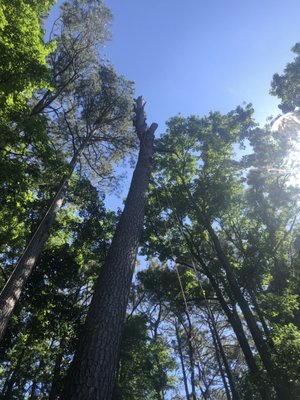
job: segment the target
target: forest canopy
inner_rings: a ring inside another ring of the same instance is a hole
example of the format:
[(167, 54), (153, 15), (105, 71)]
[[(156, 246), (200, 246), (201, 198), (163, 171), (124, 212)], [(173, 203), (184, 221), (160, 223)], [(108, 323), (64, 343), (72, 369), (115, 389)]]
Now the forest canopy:
[[(299, 109), (300, 43), (293, 45), (294, 60), (287, 64), (282, 74), (274, 73), (269, 92), (278, 98), (280, 115), (262, 126), (255, 121), (253, 104), (243, 104), (228, 112), (210, 111), (207, 115), (169, 116), (165, 133), (154, 137), (158, 124), (147, 125), (143, 97), (134, 98), (134, 83), (118, 73), (104, 55), (104, 46), (110, 38), (111, 13), (102, 0), (67, 0), (63, 4), (46, 43), (44, 23), (55, 2), (46, 0), (0, 0), (0, 285), (0, 397), (4, 399), (43, 400), (170, 400), (294, 400), (300, 397), (300, 207), (300, 118)], [(136, 163), (124, 210), (111, 211), (107, 198), (123, 184), (121, 164)], [(143, 257), (136, 262), (138, 250)]]

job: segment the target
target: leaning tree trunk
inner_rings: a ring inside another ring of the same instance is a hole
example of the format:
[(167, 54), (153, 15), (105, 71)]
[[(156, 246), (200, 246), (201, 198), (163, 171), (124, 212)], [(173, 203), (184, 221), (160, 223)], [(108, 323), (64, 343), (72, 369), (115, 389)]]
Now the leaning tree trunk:
[(51, 228), (55, 220), (56, 216), (62, 205), (69, 180), (80, 157), (85, 147), (86, 141), (84, 141), (78, 150), (77, 150), (69, 164), (68, 172), (62, 179), (56, 194), (53, 198), (43, 218), (37, 227), (30, 240), (24, 252), (18, 261), (13, 271), (1, 292), (0, 297), (0, 340), (1, 340), (5, 332), (16, 305), (22, 293), (24, 287), (35, 265), (45, 243), (49, 238)]
[(140, 148), (139, 155), (126, 202), (112, 241), (106, 261), (97, 280), (93, 297), (89, 309), (86, 321), (80, 336), (78, 347), (66, 378), (62, 398), (66, 400), (110, 400), (112, 395), (120, 341), (137, 253), (142, 228), (152, 166), (154, 134), (158, 124), (153, 124), (148, 129), (145, 122), (143, 98), (139, 97), (136, 102), (136, 116), (134, 123), (140, 142)]

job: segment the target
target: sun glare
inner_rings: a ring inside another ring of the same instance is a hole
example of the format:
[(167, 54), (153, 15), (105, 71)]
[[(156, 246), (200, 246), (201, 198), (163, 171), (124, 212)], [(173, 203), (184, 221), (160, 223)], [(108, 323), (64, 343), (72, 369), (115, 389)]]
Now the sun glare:
[(288, 175), (288, 185), (300, 187), (300, 111), (295, 111), (284, 114), (274, 121), (271, 131), (275, 134), (281, 134), (288, 135), (287, 139), (290, 147), (288, 156), (285, 161), (285, 162), (280, 171), (283, 173)]

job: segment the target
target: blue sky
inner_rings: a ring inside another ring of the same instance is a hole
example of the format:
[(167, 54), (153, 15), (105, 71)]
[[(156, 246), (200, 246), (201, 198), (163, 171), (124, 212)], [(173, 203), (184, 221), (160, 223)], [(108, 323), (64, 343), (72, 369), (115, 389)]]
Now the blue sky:
[[(246, 101), (253, 103), (257, 120), (263, 124), (269, 114), (278, 115), (277, 99), (269, 95), (270, 82), (274, 73), (282, 71), (287, 62), (294, 59), (290, 49), (300, 38), (300, 0), (254, 0), (250, 1), (226, 0), (132, 0), (107, 0), (106, 4), (111, 10), (114, 17), (112, 28), (112, 39), (103, 50), (103, 56), (108, 57), (119, 73), (124, 75), (127, 79), (135, 81), (137, 95), (143, 95), (147, 103), (146, 109), (149, 123), (156, 121), (159, 125), (158, 134), (164, 133), (165, 121), (178, 113), (185, 115), (196, 114), (201, 116), (212, 110), (217, 110), (225, 113)], [(113, 196), (109, 198), (110, 207), (121, 206), (121, 201)], [(127, 194), (127, 186), (125, 180), (122, 197)], [(49, 20), (57, 16), (57, 5)]]
[(282, 71), (286, 63), (293, 58), (290, 48), (300, 39), (300, 2), (295, 0), (255, 0), (249, 1), (227, 0), (146, 0), (107, 0), (106, 4), (115, 16), (112, 28), (113, 37), (105, 51), (119, 72), (136, 82), (136, 92), (143, 95), (147, 101), (147, 110), (149, 122), (156, 121), (160, 124), (160, 131), (164, 129), (164, 122), (170, 117), (180, 112), (184, 115), (195, 114), (202, 115), (212, 110), (227, 112), (244, 101), (253, 103), (258, 121), (264, 121), (268, 115), (277, 113), (277, 100), (268, 94), (273, 73)]
[(273, 74), (282, 71), (286, 63), (293, 58), (290, 48), (300, 39), (300, 0), (254, 0), (250, 1), (226, 0), (122, 0), (107, 0), (106, 4), (111, 10), (114, 17), (112, 28), (112, 39), (103, 50), (119, 73), (136, 82), (136, 94), (144, 96), (147, 102), (147, 111), (149, 123), (155, 121), (159, 123), (159, 132), (163, 133), (165, 120), (178, 113), (203, 115), (212, 110), (227, 112), (243, 102), (252, 102), (256, 111), (256, 117), (261, 123), (271, 114), (277, 114), (277, 99), (269, 95), (270, 82)]

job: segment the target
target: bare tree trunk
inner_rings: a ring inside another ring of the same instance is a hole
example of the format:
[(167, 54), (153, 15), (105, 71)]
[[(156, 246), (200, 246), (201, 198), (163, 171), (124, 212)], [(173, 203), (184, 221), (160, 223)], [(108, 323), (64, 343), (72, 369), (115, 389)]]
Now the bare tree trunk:
[(21, 295), (25, 285), (36, 263), (45, 243), (49, 238), (51, 229), (55, 220), (56, 216), (62, 205), (69, 180), (86, 144), (84, 141), (78, 150), (77, 150), (69, 164), (68, 172), (64, 178), (62, 179), (56, 194), (53, 198), (43, 218), (37, 227), (30, 240), (23, 254), (18, 261), (12, 273), (1, 292), (0, 297), (0, 340), (1, 340), (5, 332), (16, 305)]
[(158, 124), (153, 124), (148, 129), (145, 121), (143, 100), (140, 96), (136, 102), (136, 116), (134, 123), (140, 142), (140, 149), (137, 164), (132, 179), (127, 199), (110, 247), (106, 261), (101, 270), (100, 275), (96, 283), (94, 293), (76, 352), (65, 382), (62, 399), (69, 400), (110, 400), (112, 395), (121, 336), (131, 284), (143, 223), (154, 150), (154, 133)]

